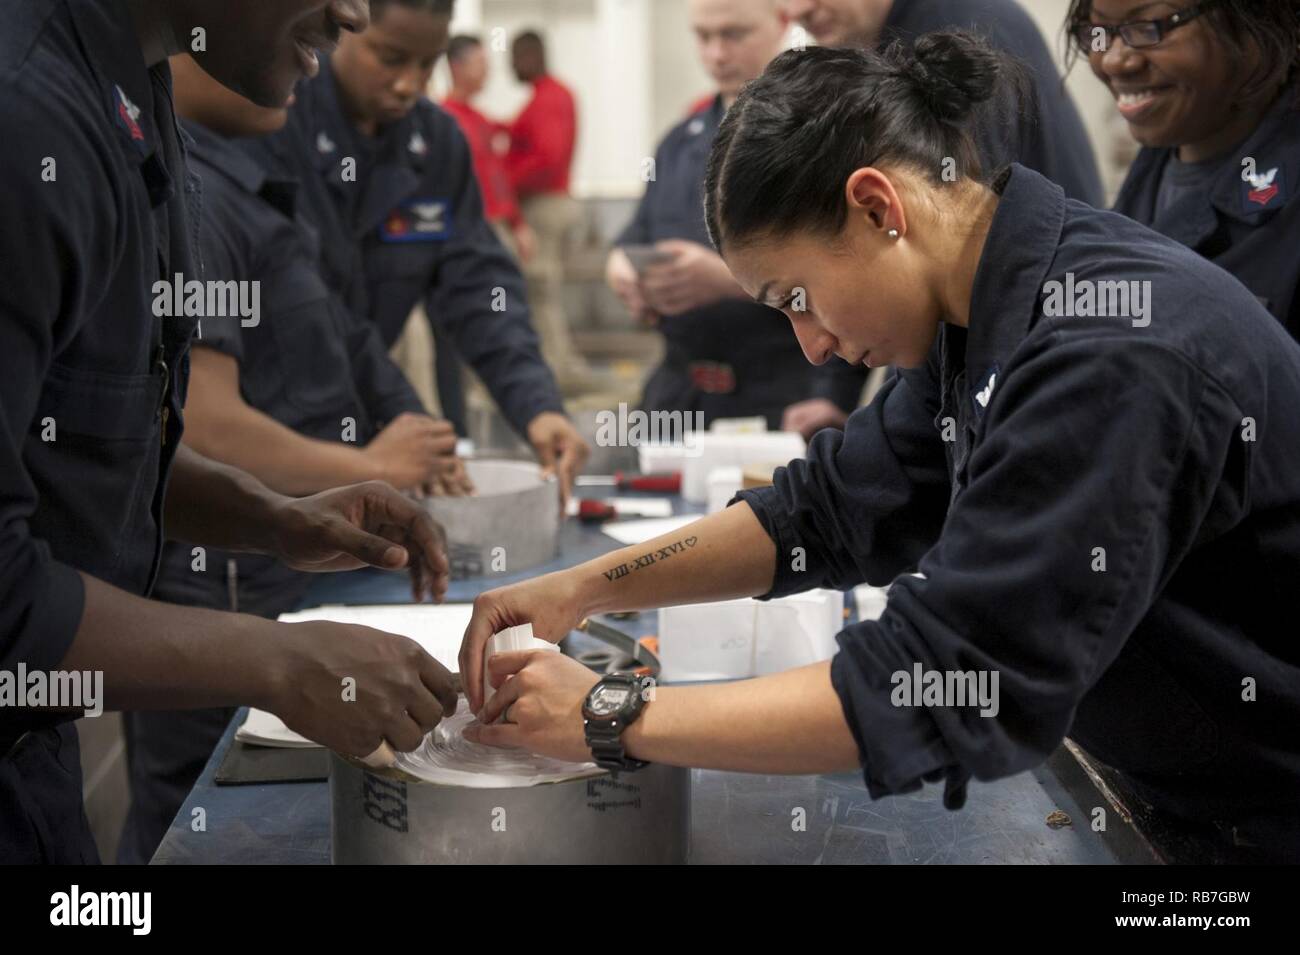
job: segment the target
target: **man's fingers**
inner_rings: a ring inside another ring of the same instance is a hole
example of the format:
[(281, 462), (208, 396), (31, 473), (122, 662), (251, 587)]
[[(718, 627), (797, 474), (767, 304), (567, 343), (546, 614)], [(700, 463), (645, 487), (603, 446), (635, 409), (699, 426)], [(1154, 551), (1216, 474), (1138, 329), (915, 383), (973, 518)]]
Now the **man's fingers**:
[(444, 535), (440, 526), (423, 507), (412, 502), (381, 484), (370, 501), (376, 509), (376, 521), (378, 533), (396, 532), (399, 539), (416, 558), (424, 560), (435, 577), (450, 572), (445, 550)]
[(426, 733), (409, 713), (404, 713), (401, 717), (392, 722), (384, 731), (385, 739), (391, 744), (392, 748), (400, 752), (412, 752), (420, 746)]
[(556, 453), (553, 438), (548, 434), (544, 439), (534, 444), (535, 452), (544, 471), (548, 472), (553, 470), (555, 463)]
[(571, 441), (564, 446), (555, 470), (561, 486), (561, 498), (562, 506), (567, 508), (568, 501), (572, 494), (575, 477), (581, 468), (585, 457), (583, 445)]
[(413, 601), (421, 604), (429, 588), (428, 576), (422, 561), (417, 561), (411, 563), (410, 572), (411, 590)]
[(460, 690), (460, 681), (457, 675), (451, 673), (438, 661), (426, 653), (421, 656), (419, 674), (422, 682), (439, 703), (445, 717), (454, 713), (457, 707)]
[(365, 564), (386, 569), (397, 569), (405, 566), (409, 558), (409, 552), (400, 544), (362, 529), (345, 521), (340, 521), (330, 526), (330, 544), (339, 551)]
[(445, 706), (439, 699), (432, 695), (432, 687), (429, 694), (416, 693), (406, 707), (407, 712), (420, 728), (422, 734), (427, 734), (447, 715)]

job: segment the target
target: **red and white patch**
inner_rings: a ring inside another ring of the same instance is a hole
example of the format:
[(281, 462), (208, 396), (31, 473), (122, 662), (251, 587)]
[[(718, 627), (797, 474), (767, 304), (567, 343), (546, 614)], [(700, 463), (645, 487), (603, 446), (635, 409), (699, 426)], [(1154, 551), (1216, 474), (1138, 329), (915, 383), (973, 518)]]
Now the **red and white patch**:
[(1275, 167), (1269, 171), (1245, 177), (1246, 186), (1244, 208), (1246, 212), (1256, 212), (1285, 204), (1285, 182), (1280, 167)]
[(115, 87), (118, 99), (117, 112), (119, 121), (126, 130), (132, 140), (143, 143), (145, 137), (139, 122), (141, 111), (127, 96), (120, 86)]

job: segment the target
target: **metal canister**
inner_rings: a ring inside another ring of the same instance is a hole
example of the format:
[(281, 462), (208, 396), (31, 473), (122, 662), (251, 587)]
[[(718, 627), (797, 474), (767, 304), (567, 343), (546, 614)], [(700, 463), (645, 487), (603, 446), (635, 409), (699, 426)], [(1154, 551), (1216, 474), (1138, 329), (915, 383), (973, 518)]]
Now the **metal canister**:
[(509, 788), (470, 788), (429, 784), (397, 770), (367, 770), (333, 753), (330, 772), (332, 860), (335, 864), (445, 863), (574, 864), (679, 864), (688, 861), (690, 832), (690, 770), (655, 764), (633, 773), (610, 774), (600, 769), (577, 779)]
[(474, 496), (427, 498), (426, 504), (433, 517), (441, 523), (446, 531), (452, 578), (461, 579), (525, 570), (552, 560), (557, 554), (560, 519), (559, 490), (555, 483), (541, 479), (539, 467), (534, 463), (502, 460), (472, 459), (466, 462), (467, 471), (477, 490)]

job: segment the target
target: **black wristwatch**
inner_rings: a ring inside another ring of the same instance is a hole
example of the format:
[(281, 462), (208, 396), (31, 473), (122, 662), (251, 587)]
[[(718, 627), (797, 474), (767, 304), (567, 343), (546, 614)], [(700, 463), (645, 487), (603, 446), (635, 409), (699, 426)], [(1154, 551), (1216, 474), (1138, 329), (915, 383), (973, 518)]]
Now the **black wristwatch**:
[(629, 673), (616, 672), (604, 676), (587, 694), (582, 709), (585, 739), (592, 752), (594, 760), (600, 767), (614, 772), (639, 770), (649, 763), (628, 756), (621, 740), (621, 733), (640, 716), (646, 705), (649, 695), (646, 690), (654, 685), (654, 679)]

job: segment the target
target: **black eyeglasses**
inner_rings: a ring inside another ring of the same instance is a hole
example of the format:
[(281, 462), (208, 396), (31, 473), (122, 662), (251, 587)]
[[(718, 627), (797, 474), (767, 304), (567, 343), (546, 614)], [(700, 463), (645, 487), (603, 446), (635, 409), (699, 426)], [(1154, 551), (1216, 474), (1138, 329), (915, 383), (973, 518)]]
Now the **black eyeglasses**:
[[(1198, 18), (1213, 8), (1221, 4), (1224, 0), (1207, 0), (1160, 20), (1135, 21), (1111, 27), (1082, 20), (1075, 23), (1072, 30), (1073, 37), (1083, 54), (1108, 52), (1117, 33), (1128, 47), (1136, 49), (1148, 48), (1159, 44), (1168, 33)], [(1104, 40), (1104, 46), (1099, 46), (1098, 40)]]

